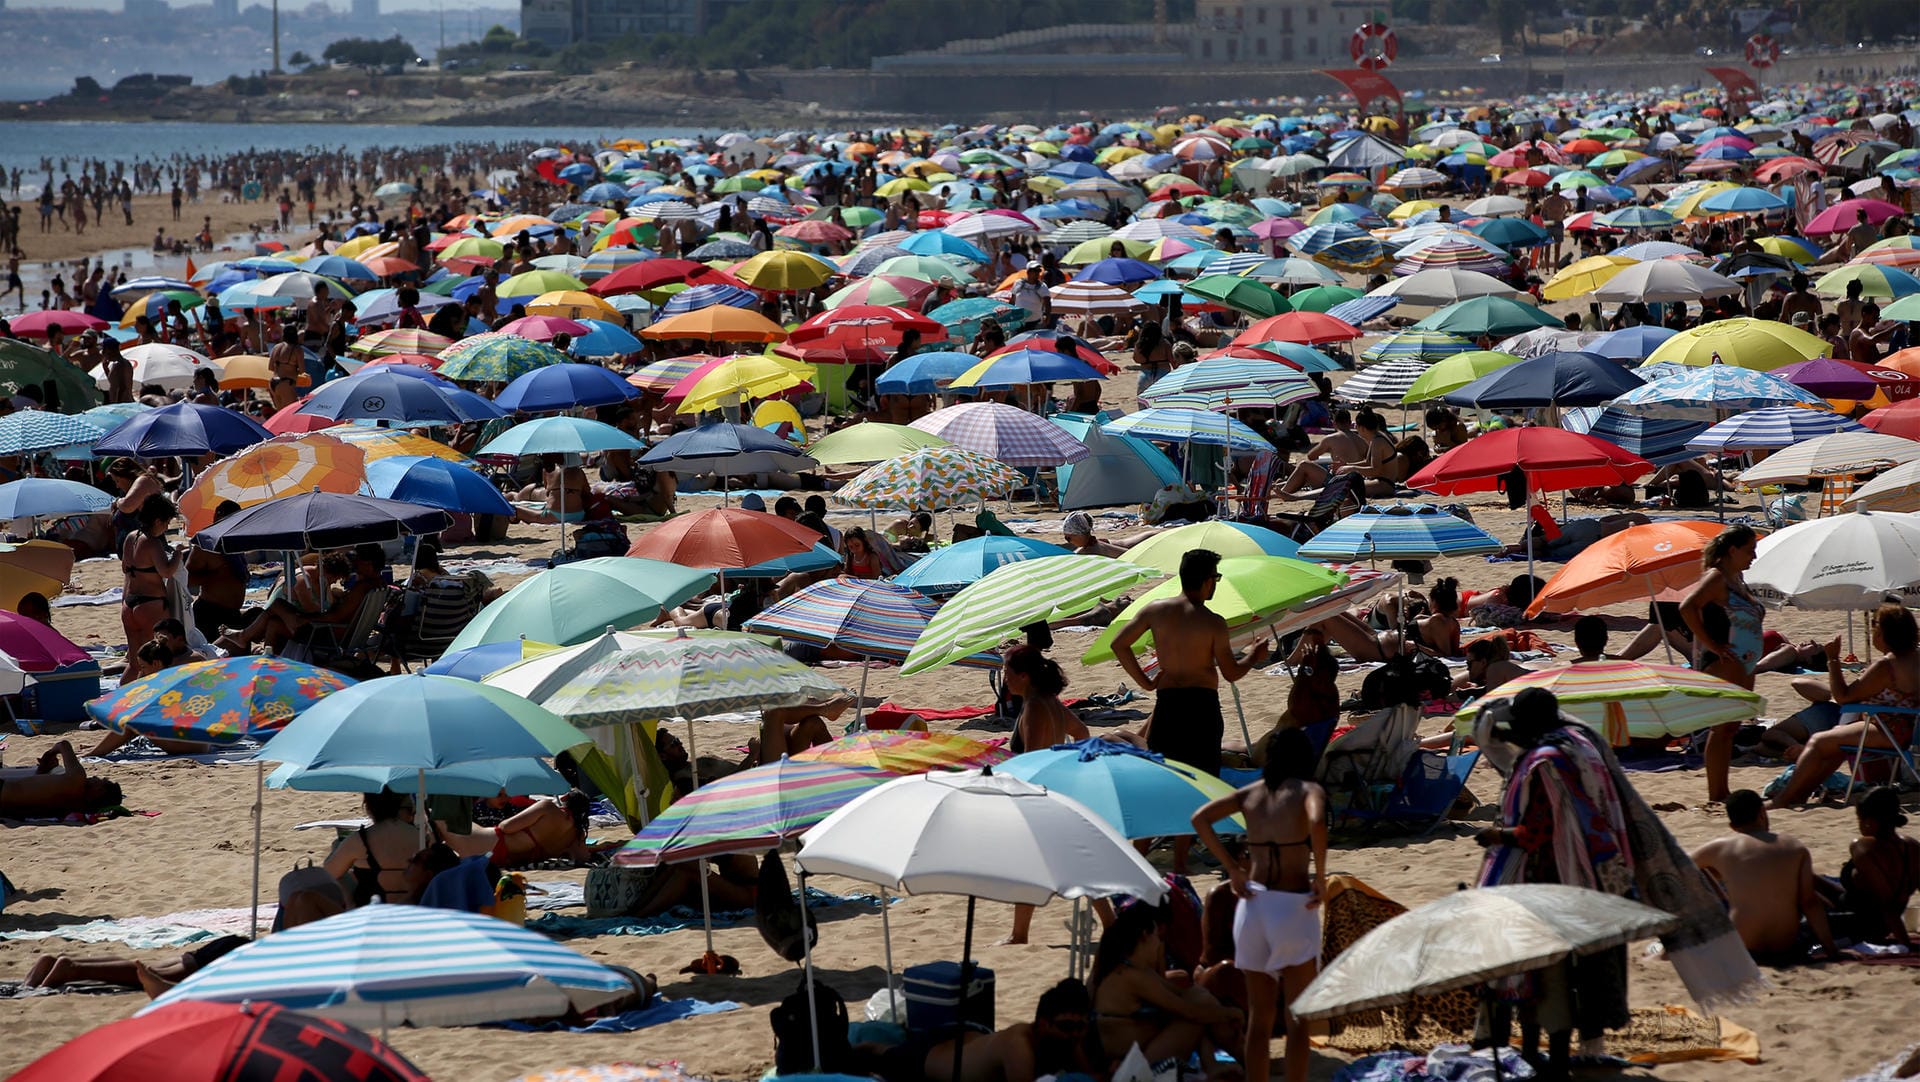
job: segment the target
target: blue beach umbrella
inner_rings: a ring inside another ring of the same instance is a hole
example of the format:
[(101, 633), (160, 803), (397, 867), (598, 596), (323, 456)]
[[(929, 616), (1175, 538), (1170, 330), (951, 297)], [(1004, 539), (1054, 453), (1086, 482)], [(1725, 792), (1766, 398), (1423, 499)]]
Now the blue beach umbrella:
[(1638, 376), (1616, 362), (1595, 354), (1571, 351), (1557, 351), (1505, 366), (1441, 397), (1448, 404), (1484, 409), (1547, 406), (1600, 406), (1644, 385)]
[(453, 677), (477, 682), (491, 674), (526, 660), (526, 652), (520, 638), (485, 643), (448, 652), (422, 670), (425, 674)]
[(22, 410), (0, 418), (0, 456), (15, 456), (82, 444), (88, 444), (100, 438), (101, 429), (75, 416), (40, 410)]
[(645, 346), (636, 336), (619, 324), (597, 319), (584, 319), (578, 321), (592, 328), (590, 333), (575, 338), (568, 349), (574, 356), (602, 358), (623, 356), (640, 352)]
[(637, 398), (641, 392), (619, 375), (606, 368), (591, 364), (567, 363), (539, 368), (516, 377), (493, 401), (503, 411), (537, 413), (563, 411), (586, 406), (605, 406)]
[(1774, 406), (1802, 405), (1825, 409), (1826, 401), (1812, 392), (1773, 375), (1733, 365), (1709, 364), (1655, 379), (1622, 395), (1611, 404), (1614, 408), (1630, 413), (1687, 417), (1691, 419), (1715, 419), (1715, 412), (1759, 409)]
[(1586, 345), (1584, 350), (1613, 360), (1638, 362), (1650, 355), (1658, 346), (1677, 332), (1663, 327), (1648, 325), (1638, 325), (1604, 333)]
[(482, 475), (465, 465), (429, 456), (395, 456), (368, 463), (365, 470), (368, 487), (376, 497), (449, 511), (510, 516), (515, 512), (501, 491)]
[(315, 392), (295, 412), (338, 420), (385, 421), (400, 423), (432, 422), (449, 424), (503, 417), (505, 411), (485, 399), (440, 379), (421, 379), (386, 370), (394, 366), (372, 366), (348, 378), (332, 381)]
[[(1096, 738), (1017, 755), (994, 768), (995, 772), (1015, 777), (1079, 801), (1126, 839), (1192, 834), (1191, 817), (1201, 806), (1233, 790), (1227, 783), (1182, 764), (1128, 744)], [(1219, 829), (1244, 833), (1244, 824), (1236, 817), (1220, 824)]]
[(24, 478), (0, 485), (0, 520), (61, 516), (73, 514), (90, 514), (109, 510), (114, 502), (112, 495), (90, 485), (66, 480), (47, 478)]
[(510, 457), (544, 454), (584, 454), (615, 450), (641, 450), (645, 447), (638, 439), (610, 425), (582, 418), (561, 416), (536, 419), (514, 426), (474, 452), (476, 456), (492, 455)]
[(1055, 349), (1021, 348), (978, 361), (948, 386), (953, 390), (1009, 387), (1026, 385), (1103, 379), (1102, 373), (1078, 357), (1061, 353)]
[(1567, 410), (1562, 417), (1562, 425), (1566, 430), (1593, 436), (1611, 443), (1658, 466), (1663, 466), (1695, 457), (1699, 454), (1687, 447), (1687, 442), (1705, 430), (1709, 422), (1682, 417), (1643, 416), (1622, 411), (1616, 405), (1603, 408), (1583, 407)]
[(780, 436), (757, 426), (717, 422), (675, 433), (648, 450), (640, 459), (641, 464), (683, 472), (735, 476), (754, 473), (809, 469), (817, 464)]
[(981, 358), (967, 353), (949, 350), (914, 354), (890, 366), (875, 381), (875, 391), (882, 394), (931, 394), (945, 387), (959, 376), (981, 363)]
[(1232, 450), (1254, 453), (1272, 450), (1272, 445), (1243, 423), (1225, 414), (1183, 407), (1156, 407), (1135, 412), (1103, 425), (1101, 430), (1109, 435), (1123, 435), (1154, 442), (1167, 442), (1226, 446)]
[(1430, 504), (1396, 504), (1368, 507), (1333, 524), (1302, 544), (1298, 552), (1301, 559), (1326, 560), (1426, 559), (1494, 553), (1506, 548), (1499, 540), (1472, 523), (1453, 516)]
[(1742, 412), (1716, 424), (1686, 442), (1691, 450), (1722, 452), (1786, 448), (1808, 439), (1840, 432), (1867, 431), (1866, 426), (1844, 415), (1829, 410), (1794, 406), (1781, 406)]
[(187, 402), (183, 402), (135, 414), (96, 441), (93, 447), (97, 456), (127, 455), (139, 458), (194, 457), (210, 454), (228, 454), (271, 438), (273, 434), (251, 418), (233, 410)]
[(518, 643), (522, 638), (559, 645), (572, 645), (596, 638), (609, 626), (630, 627), (653, 620), (665, 608), (671, 608), (701, 593), (714, 583), (714, 576), (705, 571), (650, 559), (620, 556), (573, 561), (530, 576), (484, 607), (449, 646), (448, 654), (494, 642)]
[(1025, 560), (1070, 554), (1070, 549), (1024, 536), (985, 535), (939, 548), (918, 560), (894, 578), (894, 582), (922, 594), (935, 596), (954, 593), (1001, 566)]

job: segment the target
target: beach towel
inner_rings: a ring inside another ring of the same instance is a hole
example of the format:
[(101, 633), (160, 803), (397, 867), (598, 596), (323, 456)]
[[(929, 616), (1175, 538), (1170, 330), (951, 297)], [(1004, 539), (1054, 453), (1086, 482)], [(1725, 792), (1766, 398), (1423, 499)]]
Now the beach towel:
[[(251, 930), (251, 909), (246, 907), (187, 910), (160, 916), (105, 919), (38, 930), (0, 930), (0, 940), (30, 941), (55, 938), (88, 943), (120, 942), (133, 949), (149, 949), (182, 947), (230, 935), (248, 935)], [(274, 903), (260, 906), (260, 923), (263, 928), (271, 926), (279, 908)]]
[[(661, 914), (646, 918), (628, 917), (591, 918), (563, 916), (551, 913), (527, 922), (526, 927), (558, 940), (599, 935), (650, 936), (703, 927), (701, 910), (687, 906), (676, 906)], [(856, 905), (877, 908), (880, 901), (876, 896), (860, 893), (842, 896), (807, 887), (807, 906), (810, 911), (845, 905)], [(716, 911), (711, 916), (715, 928), (749, 924), (755, 919), (754, 910)]]
[(203, 765), (254, 764), (253, 754), (260, 744), (250, 741), (244, 741), (209, 752), (196, 754), (171, 754), (159, 748), (143, 737), (132, 740), (107, 756), (81, 758), (82, 763), (118, 763), (175, 761), (197, 763)]
[(527, 909), (549, 911), (586, 906), (585, 886), (580, 883), (561, 881), (528, 882), (526, 901)]
[(521, 1032), (620, 1033), (629, 1033), (692, 1016), (730, 1012), (742, 1008), (743, 1004), (732, 1001), (705, 1001), (691, 998), (671, 999), (657, 997), (650, 1005), (644, 1008), (598, 1019), (588, 1024), (571, 1026), (559, 1021), (536, 1025), (514, 1021), (498, 1023), (496, 1027)]
[(120, 604), (124, 590), (119, 587), (113, 587), (99, 593), (90, 594), (65, 593), (49, 601), (49, 607), (97, 606)]
[(92, 995), (133, 993), (138, 990), (118, 985), (92, 981), (76, 981), (56, 987), (26, 987), (23, 982), (11, 981), (0, 981), (0, 1000), (24, 999), (63, 994), (75, 994)]

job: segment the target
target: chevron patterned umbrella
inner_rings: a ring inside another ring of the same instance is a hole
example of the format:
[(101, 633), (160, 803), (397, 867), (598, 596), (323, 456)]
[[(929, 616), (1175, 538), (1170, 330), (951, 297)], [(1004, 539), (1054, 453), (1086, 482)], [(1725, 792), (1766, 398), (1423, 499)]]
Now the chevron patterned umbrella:
[(1027, 483), (1021, 474), (996, 459), (956, 446), (920, 448), (869, 467), (835, 492), (835, 501), (854, 508), (935, 511), (1004, 497), (1011, 490)]
[(829, 700), (846, 694), (842, 686), (778, 651), (748, 638), (678, 637), (611, 653), (543, 699), (543, 706), (581, 728), (678, 717), (691, 718)]
[(100, 429), (74, 416), (39, 410), (25, 410), (0, 418), (0, 455), (8, 456), (26, 454), (77, 445), (89, 445), (101, 437)]
[(908, 676), (954, 663), (981, 650), (993, 648), (1024, 625), (1074, 616), (1155, 576), (1157, 572), (1104, 557), (1073, 555), (1038, 558), (1002, 566), (957, 593), (935, 614), (909, 654), (901, 674)]

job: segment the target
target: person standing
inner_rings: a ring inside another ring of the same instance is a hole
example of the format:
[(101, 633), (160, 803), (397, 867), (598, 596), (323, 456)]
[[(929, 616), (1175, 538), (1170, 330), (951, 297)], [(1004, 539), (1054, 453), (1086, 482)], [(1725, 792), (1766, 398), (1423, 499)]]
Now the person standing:
[[(1248, 1003), (1245, 1048), (1241, 1062), (1247, 1078), (1269, 1077), (1271, 1038), (1283, 984), (1287, 1003), (1298, 997), (1316, 973), (1322, 938), (1318, 910), (1326, 895), (1326, 794), (1312, 779), (1318, 760), (1310, 738), (1298, 727), (1276, 732), (1259, 781), (1212, 801), (1194, 813), (1190, 823), (1205, 846), (1221, 862), (1238, 902), (1233, 920), (1234, 964), (1244, 978)], [(1286, 1016), (1285, 1075), (1289, 1082), (1306, 1082), (1310, 1057), (1306, 1027), (1288, 1011)], [(1228, 852), (1213, 825), (1234, 814), (1244, 817), (1249, 861), (1243, 865)]]
[(281, 341), (274, 346), (269, 356), (270, 392), (273, 408), (277, 411), (291, 405), (297, 398), (297, 380), (304, 368), (305, 352), (300, 344), (301, 329), (299, 324), (291, 321), (284, 326)]
[[(1693, 668), (1752, 691), (1755, 669), (1763, 651), (1764, 608), (1748, 589), (1742, 576), (1756, 556), (1758, 535), (1750, 526), (1738, 525), (1726, 528), (1706, 545), (1702, 554), (1703, 575), (1680, 605), (1682, 618), (1698, 647)], [(1722, 802), (1727, 798), (1734, 736), (1738, 723), (1715, 726), (1708, 734), (1704, 755), (1709, 801)]]

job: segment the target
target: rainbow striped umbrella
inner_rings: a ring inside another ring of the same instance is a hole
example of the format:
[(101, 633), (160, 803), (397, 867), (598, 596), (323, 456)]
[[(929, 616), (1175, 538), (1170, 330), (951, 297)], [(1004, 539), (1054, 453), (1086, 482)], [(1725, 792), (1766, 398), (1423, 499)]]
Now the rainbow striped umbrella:
[(656, 362), (627, 377), (627, 383), (641, 390), (663, 395), (702, 366), (712, 363), (716, 359), (702, 353)]
[(615, 854), (615, 862), (624, 866), (649, 867), (738, 853), (755, 853), (778, 847), (782, 841), (799, 836), (861, 793), (891, 779), (888, 773), (833, 762), (801, 761), (784, 758), (705, 784), (673, 804)]
[(897, 775), (921, 774), (940, 769), (978, 769), (1005, 761), (1009, 753), (1003, 745), (982, 743), (953, 733), (934, 733), (905, 730), (866, 730), (856, 732), (796, 754), (793, 760), (819, 762), (875, 770)]
[(1492, 701), (1511, 698), (1527, 688), (1538, 687), (1554, 692), (1563, 711), (1591, 725), (1615, 746), (1624, 746), (1630, 738), (1658, 739), (1685, 735), (1721, 724), (1751, 720), (1763, 709), (1764, 697), (1718, 678), (1684, 667), (1633, 661), (1583, 662), (1531, 673), (1505, 684), (1455, 715), (1455, 730), (1470, 733), (1480, 707)]
[(912, 590), (892, 583), (843, 577), (813, 584), (761, 612), (746, 623), (745, 629), (822, 646), (832, 645), (869, 658), (902, 662), (937, 609), (936, 603)]

